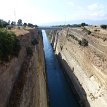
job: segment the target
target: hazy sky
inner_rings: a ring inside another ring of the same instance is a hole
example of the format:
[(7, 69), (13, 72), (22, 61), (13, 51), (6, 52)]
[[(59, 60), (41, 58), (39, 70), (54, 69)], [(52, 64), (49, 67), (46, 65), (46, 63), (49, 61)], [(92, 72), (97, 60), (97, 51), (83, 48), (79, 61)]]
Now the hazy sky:
[(54, 22), (65, 21), (82, 20), (80, 19), (87, 20), (106, 20), (107, 18), (107, 0), (0, 0), (0, 19), (9, 20), (16, 20), (20, 18), (24, 21), (22, 22), (28, 22), (36, 24), (41, 24)]

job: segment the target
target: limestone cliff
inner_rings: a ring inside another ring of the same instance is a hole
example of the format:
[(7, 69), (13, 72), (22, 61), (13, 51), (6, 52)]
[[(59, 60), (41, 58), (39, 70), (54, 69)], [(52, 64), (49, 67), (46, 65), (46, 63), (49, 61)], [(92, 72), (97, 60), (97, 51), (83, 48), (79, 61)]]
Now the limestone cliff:
[[(55, 51), (55, 52), (64, 68), (68, 76), (68, 78), (70, 78), (72, 84), (71, 86), (74, 91), (75, 89), (74, 94), (79, 97), (77, 99), (81, 106), (90, 107), (107, 107), (107, 85), (106, 87), (107, 81), (107, 62), (106, 47), (102, 47), (104, 46), (98, 44), (98, 42), (97, 40), (95, 44), (95, 41), (91, 38), (95, 38), (91, 35), (86, 34), (82, 28), (64, 28), (63, 30), (57, 31), (51, 31), (51, 33), (50, 33), (52, 37), (51, 43)], [(88, 40), (88, 46), (81, 46), (78, 41), (79, 41), (83, 38), (84, 38)], [(94, 32), (93, 32), (94, 34), (96, 33)], [(103, 42), (105, 42), (104, 40)]]

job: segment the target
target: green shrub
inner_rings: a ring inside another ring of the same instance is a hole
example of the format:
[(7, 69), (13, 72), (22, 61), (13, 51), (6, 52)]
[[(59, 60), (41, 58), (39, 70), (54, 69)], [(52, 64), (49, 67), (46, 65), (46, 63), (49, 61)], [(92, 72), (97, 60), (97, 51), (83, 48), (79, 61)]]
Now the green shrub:
[(74, 39), (74, 40), (79, 41), (79, 39), (73, 35), (71, 34), (68, 35)]
[(21, 29), (18, 25), (18, 29), (20, 30)]
[(79, 43), (80, 45), (86, 47), (84, 46), (88, 46), (88, 41), (87, 40), (83, 38), (80, 42), (79, 40)]
[(40, 30), (38, 30), (38, 35), (42, 35), (42, 31)]
[(28, 56), (32, 56), (33, 54), (32, 48), (31, 47), (27, 47), (26, 50)]
[(35, 38), (33, 39), (32, 40), (32, 45), (37, 45), (38, 43), (37, 39)]
[(87, 32), (89, 36), (91, 33), (92, 32), (88, 30)]
[[(0, 60), (3, 61), (7, 61), (10, 59), (8, 58), (16, 54), (13, 53), (17, 53), (18, 53), (20, 49), (18, 49), (17, 45), (21, 45), (19, 44), (21, 43), (17, 44), (17, 39), (15, 34), (11, 32), (1, 29), (0, 32)], [(16, 52), (15, 51), (16, 49)]]
[(6, 28), (9, 30), (11, 30), (13, 27), (14, 26), (8, 25)]
[(101, 25), (100, 27), (104, 29), (106, 29), (107, 27), (107, 25)]
[(106, 39), (104, 36), (103, 41), (106, 41), (107, 39), (107, 37)]
[(97, 29), (93, 30), (96, 32), (97, 32)]
[(91, 31), (84, 27), (83, 30), (83, 31), (87, 32), (88, 35), (92, 34), (91, 33)]
[(17, 38), (14, 43), (13, 51), (13, 55), (18, 57), (19, 51), (20, 53), (21, 45), (20, 47), (20, 42)]

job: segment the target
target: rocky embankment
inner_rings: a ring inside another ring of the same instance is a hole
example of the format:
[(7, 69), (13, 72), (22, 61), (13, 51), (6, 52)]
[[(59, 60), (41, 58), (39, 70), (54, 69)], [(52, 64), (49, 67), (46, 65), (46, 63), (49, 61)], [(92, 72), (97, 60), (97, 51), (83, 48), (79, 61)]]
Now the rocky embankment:
[[(45, 69), (45, 65), (43, 49), (43, 45), (42, 36), (38, 34), (38, 31), (34, 29), (20, 30), (16, 29), (18, 30), (13, 30), (16, 34), (18, 39), (20, 40), (21, 48), (20, 52), (18, 56), (12, 59), (7, 63), (3, 64), (0, 64), (0, 107), (47, 107), (47, 93), (46, 80)], [(33, 55), (32, 56), (28, 56), (26, 50), (27, 47), (31, 47), (33, 51)], [(31, 43), (33, 37), (33, 40), (35, 37), (38, 42), (39, 43), (34, 46)]]
[[(51, 31), (50, 35), (52, 36), (51, 42), (56, 54), (58, 57), (62, 65), (65, 70), (67, 75), (68, 75), (67, 78), (69, 78), (71, 82), (71, 87), (74, 92), (74, 95), (76, 95), (77, 99), (81, 106), (88, 107), (107, 107), (107, 66), (107, 55), (104, 53), (107, 51), (102, 52), (102, 50), (104, 47), (100, 49), (99, 47), (101, 47), (99, 44), (95, 43), (94, 44), (93, 36), (91, 35), (86, 34), (81, 28), (74, 29), (70, 28), (66, 28), (59, 31)], [(88, 46), (80, 45), (80, 42), (77, 42), (83, 38), (87, 39), (88, 42)], [(90, 36), (90, 40), (89, 38)]]

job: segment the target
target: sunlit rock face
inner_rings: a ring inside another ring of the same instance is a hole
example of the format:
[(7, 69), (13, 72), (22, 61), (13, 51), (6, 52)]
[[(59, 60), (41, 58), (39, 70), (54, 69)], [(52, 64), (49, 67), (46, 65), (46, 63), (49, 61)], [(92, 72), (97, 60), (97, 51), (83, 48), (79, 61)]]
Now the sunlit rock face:
[[(83, 28), (64, 28), (63, 30), (51, 31), (50, 35), (52, 36), (51, 41), (51, 43), (55, 51), (55, 54), (58, 55), (58, 59), (59, 59), (61, 63), (72, 82), (74, 86), (72, 87), (74, 88), (76, 93), (79, 98), (79, 101), (81, 105), (85, 105), (85, 107), (107, 107), (107, 85), (106, 87), (107, 78), (106, 73), (107, 75), (107, 46), (105, 45), (107, 42), (106, 38), (107, 31), (101, 29), (101, 28), (92, 26), (90, 27), (86, 27), (85, 31)], [(88, 42), (88, 46), (84, 46), (80, 45), (78, 41), (81, 40), (82, 40), (82, 38), (86, 39)], [(86, 32), (86, 29), (91, 31), (91, 35)]]

